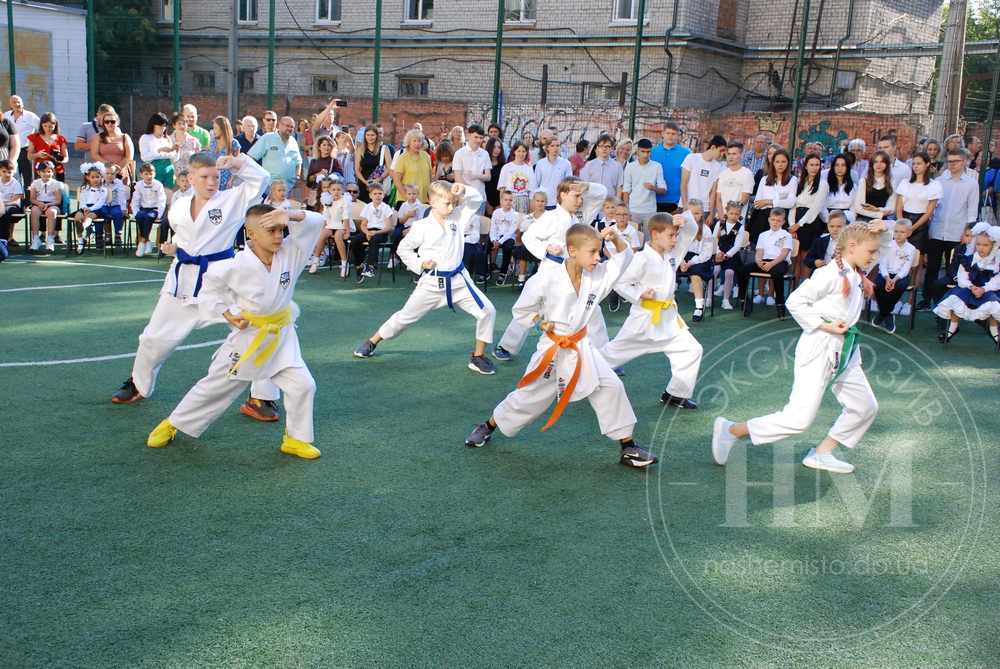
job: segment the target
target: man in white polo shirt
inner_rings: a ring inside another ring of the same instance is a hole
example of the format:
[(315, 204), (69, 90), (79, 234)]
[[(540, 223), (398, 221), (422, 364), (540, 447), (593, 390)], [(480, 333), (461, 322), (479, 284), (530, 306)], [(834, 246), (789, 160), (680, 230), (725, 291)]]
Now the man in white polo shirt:
[(474, 124), (467, 127), (466, 144), (455, 152), (452, 165), (455, 181), (477, 190), (483, 198), (477, 213), (481, 214), (485, 211), (486, 201), (486, 190), (485, 185), (491, 178), (491, 160), (487, 151), (480, 146), (486, 133), (484, 128), (478, 124)]
[(22, 98), (16, 94), (10, 97), (10, 110), (4, 113), (4, 116), (10, 119), (16, 127), (22, 148), (17, 161), (18, 170), (24, 183), (25, 192), (33, 179), (31, 167), (31, 161), (27, 158), (28, 136), (38, 131), (40, 124), (40, 117), (34, 113), (25, 109)]

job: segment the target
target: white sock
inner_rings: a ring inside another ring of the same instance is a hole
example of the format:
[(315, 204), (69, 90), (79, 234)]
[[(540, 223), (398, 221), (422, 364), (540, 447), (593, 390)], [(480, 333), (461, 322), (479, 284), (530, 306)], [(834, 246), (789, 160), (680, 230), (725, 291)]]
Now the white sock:
[(998, 335), (998, 326), (996, 325), (990, 325), (989, 328), (991, 334), (995, 339)]
[(696, 298), (695, 301), (695, 305), (696, 309), (703, 309), (704, 307), (705, 302), (704, 298)]
[(526, 276), (524, 275), (518, 275), (518, 280), (522, 282), (523, 282), (526, 280)]
[(958, 329), (958, 322), (956, 321), (950, 321), (949, 328), (949, 333), (953, 333), (957, 331)]

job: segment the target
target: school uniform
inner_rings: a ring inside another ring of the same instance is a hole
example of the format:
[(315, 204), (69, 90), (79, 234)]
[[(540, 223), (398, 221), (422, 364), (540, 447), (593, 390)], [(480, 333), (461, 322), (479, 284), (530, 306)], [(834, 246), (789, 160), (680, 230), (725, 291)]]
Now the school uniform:
[[(939, 205), (943, 192), (941, 183), (935, 179), (925, 184), (906, 180), (896, 185), (896, 193), (903, 203), (903, 217), (911, 221), (914, 225), (927, 212), (930, 200), (937, 200)], [(918, 250), (925, 251), (931, 221), (929, 220), (918, 228), (914, 228), (910, 235), (909, 240)]]
[(853, 209), (855, 194), (858, 185), (854, 184), (852, 190), (848, 191), (845, 184), (840, 185), (836, 190), (829, 189), (825, 205), (825, 209), (822, 213), (824, 220), (828, 217), (829, 213), (835, 210), (841, 211), (847, 220), (847, 224), (853, 223), (855, 216)]
[(633, 257), (632, 249), (627, 249), (589, 272), (583, 271), (579, 291), (575, 290), (569, 274), (563, 265), (535, 276), (528, 282), (513, 309), (513, 319), (526, 329), (533, 325), (533, 318), (540, 315), (554, 323), (554, 331), (540, 336), (536, 351), (527, 365), (528, 373), (520, 386), (508, 395), (494, 410), (493, 418), (501, 432), (511, 438), (545, 411), (555, 398), (559, 402), (546, 428), (558, 418), (567, 403), (587, 398), (596, 413), (602, 434), (615, 440), (631, 437), (636, 420), (622, 383), (589, 337), (589, 325), (594, 319), (593, 313), (619, 280)]
[(811, 192), (811, 185), (807, 183), (797, 195), (795, 206), (789, 213), (789, 225), (800, 225), (799, 229), (793, 234), (799, 242), (801, 248), (809, 248), (818, 237), (823, 233), (825, 226), (823, 218), (829, 190), (827, 182), (819, 179), (817, 174), (818, 183), (815, 194)]
[(30, 183), (29, 190), (35, 190), (35, 199), (45, 205), (43, 211), (49, 207), (54, 206), (58, 208), (62, 211), (63, 184), (54, 178), (49, 179), (47, 182), (40, 178)]
[[(776, 264), (769, 272), (775, 291), (775, 302), (780, 307), (784, 305), (784, 293), (785, 287), (783, 277), (787, 273), (793, 247), (793, 240), (790, 233), (782, 229), (775, 231), (768, 229), (759, 236), (756, 249), (763, 249), (763, 261), (771, 261), (777, 259), (783, 250), (787, 250), (784, 260)], [(737, 273), (740, 300), (745, 300), (750, 273), (755, 272), (763, 272), (757, 264), (755, 255), (753, 260), (743, 265)], [(743, 310), (746, 314), (746, 304)]]
[(339, 200), (333, 200), (329, 193), (322, 193), (320, 201), (323, 208), (322, 209), (325, 227), (331, 230), (347, 230), (354, 233), (355, 227), (351, 216), (352, 206), (352, 198), (348, 195), (343, 193)]
[[(593, 220), (606, 199), (607, 191), (601, 184), (591, 183), (585, 195), (583, 205), (575, 216), (558, 204), (555, 209), (547, 211), (526, 230), (522, 234), (522, 244), (531, 255), (539, 259), (538, 271), (527, 281), (545, 281), (543, 274), (556, 269), (561, 268), (567, 254), (565, 236), (568, 229), (578, 222)], [(517, 354), (526, 341), (529, 328), (514, 318), (508, 325), (498, 344), (502, 348), (512, 354)], [(589, 310), (595, 320), (589, 330), (589, 335), (599, 348), (608, 342), (607, 330), (600, 307)], [(557, 246), (562, 250), (560, 255), (553, 255), (547, 251), (549, 245)]]
[(804, 262), (807, 267), (814, 270), (817, 269), (816, 262), (818, 260), (823, 261), (825, 265), (829, 265), (834, 259), (837, 242), (828, 233), (815, 240), (805, 258)]
[[(858, 182), (852, 207), (856, 222), (869, 222), (878, 218), (884, 219), (894, 214), (898, 195), (895, 191), (890, 194), (886, 177), (874, 179), (873, 188), (869, 190), (867, 186), (867, 182), (863, 179)], [(876, 207), (880, 210), (877, 214), (863, 208), (865, 204)]]
[(498, 243), (502, 251), (502, 261), (499, 267), (501, 273), (506, 273), (510, 265), (516, 236), (520, 221), (519, 213), (512, 209), (508, 212), (504, 212), (501, 208), (493, 210), (489, 237), (491, 244)]
[(726, 258), (718, 265), (721, 273), (727, 270), (737, 271), (743, 264), (740, 253), (747, 242), (747, 236), (742, 220), (738, 220), (734, 225), (724, 221), (720, 222), (715, 231), (717, 250), (725, 254)]
[[(360, 265), (364, 262), (371, 267), (376, 266), (380, 246), (388, 241), (391, 233), (390, 221), (396, 213), (387, 203), (383, 202), (377, 207), (372, 203), (367, 203), (360, 213), (360, 219), (367, 221), (366, 227), (369, 232), (378, 232), (369, 239), (365, 233), (359, 230), (351, 236), (351, 248), (354, 265)], [(364, 244), (368, 241), (367, 252)]]
[[(746, 421), (753, 444), (757, 445), (771, 443), (800, 434), (810, 427), (817, 415), (824, 395), (841, 362), (845, 336), (830, 334), (818, 329), (824, 320), (835, 321), (842, 320), (851, 328), (858, 322), (865, 302), (861, 275), (844, 262), (849, 288), (848, 297), (842, 295), (844, 277), (836, 263), (819, 268), (789, 296), (786, 307), (803, 330), (795, 349), (794, 378), (788, 402), (781, 411)], [(843, 370), (832, 384), (832, 390), (842, 408), (841, 414), (829, 432), (829, 436), (845, 446), (855, 448), (871, 425), (877, 413), (878, 405), (861, 365), (861, 349), (852, 347)]]
[(931, 297), (935, 303), (939, 303), (950, 288), (949, 285), (957, 285), (957, 281), (958, 271), (964, 257), (974, 252), (974, 245), (959, 244), (955, 249), (942, 276), (933, 282), (931, 292)]
[[(879, 314), (884, 315), (889, 314), (909, 285), (909, 276), (912, 265), (918, 254), (917, 249), (907, 241), (900, 245), (894, 243), (890, 245), (888, 253), (884, 255), (879, 264), (879, 270), (875, 278), (874, 296), (878, 307)], [(886, 291), (886, 279), (895, 278), (897, 283), (892, 291)]]
[[(952, 312), (965, 320), (976, 321), (1000, 317), (1000, 254), (995, 251), (984, 258), (974, 251), (969, 255), (960, 258), (957, 279), (957, 287), (951, 289), (934, 309), (934, 313), (941, 318), (949, 320)], [(986, 289), (982, 297), (975, 297), (970, 289), (974, 286)]]
[[(123, 220), (123, 214), (127, 209), (128, 204), (127, 193), (127, 189), (123, 182), (119, 178), (115, 178), (109, 185), (106, 181), (105, 185), (111, 192), (111, 200), (101, 208), (101, 215), (106, 219), (110, 219), (113, 225), (114, 231), (116, 235), (122, 234)], [(174, 195), (172, 203), (177, 201), (178, 195), (181, 191), (177, 191)], [(189, 188), (188, 195), (192, 192)]]
[[(7, 241), (10, 235), (10, 227), (14, 222), (14, 216), (23, 212), (24, 191), (20, 181), (12, 177), (7, 183), (0, 181), (0, 207), (4, 208), (0, 216), (0, 240)], [(18, 196), (21, 196), (19, 203), (14, 205), (6, 205)]]
[[(102, 181), (102, 185), (96, 188), (87, 185), (81, 186), (78, 195), (78, 203), (79, 209), (76, 213), (81, 213), (85, 216), (90, 211), (94, 217), (90, 220), (93, 226), (97, 237), (101, 238), (101, 243), (103, 243), (103, 235), (104, 229), (102, 213), (103, 207), (108, 203), (109, 195), (109, 191)], [(82, 219), (78, 225), (82, 226)]]
[(514, 260), (538, 263), (539, 259), (532, 254), (523, 244), (523, 235), (537, 220), (532, 212), (521, 218), (518, 229), (521, 234), (522, 240), (521, 244), (516, 242), (513, 251)]
[[(699, 276), (707, 283), (713, 277), (715, 261), (715, 241), (711, 229), (707, 226), (702, 226), (702, 240), (692, 238), (682, 260), (693, 264), (686, 272), (678, 271), (678, 276), (684, 277)], [(700, 222), (695, 222), (692, 216), (685, 225), (686, 229), (690, 224), (696, 231)], [(690, 216), (690, 212), (685, 212), (685, 217)]]
[[(703, 350), (680, 316), (674, 299), (677, 282), (676, 270), (696, 234), (697, 225), (689, 221), (679, 230), (677, 243), (672, 251), (662, 256), (648, 245), (637, 253), (614, 289), (632, 304), (629, 316), (614, 339), (599, 350), (601, 354), (611, 367), (618, 367), (642, 355), (653, 353), (664, 353), (670, 361), (671, 377), (665, 392), (675, 397), (687, 399), (693, 396)], [(642, 299), (642, 294), (649, 289), (654, 289), (655, 296), (653, 300)]]
[(166, 207), (166, 194), (162, 183), (154, 179), (148, 185), (144, 180), (140, 180), (135, 184), (131, 204), (138, 229), (138, 237), (149, 239), (150, 232), (155, 221), (163, 218)]
[[(496, 311), (491, 302), (475, 285), (463, 262), (466, 229), (473, 223), (478, 227), (478, 211), (482, 198), (475, 189), (467, 188), (465, 192), (465, 202), (446, 218), (443, 228), (432, 214), (414, 223), (399, 245), (398, 256), (410, 271), (421, 276), (416, 287), (403, 308), (391, 316), (378, 330), (379, 336), (386, 340), (394, 338), (429, 312), (446, 305), (453, 310), (456, 305), (477, 319), (476, 340), (492, 343)], [(435, 270), (425, 270), (422, 263), (435, 260)]]
[(303, 221), (289, 221), (289, 234), (274, 254), (270, 271), (250, 249), (239, 252), (235, 257), (214, 263), (205, 274), (198, 307), (202, 319), (207, 322), (226, 322), (222, 315), (227, 309), (236, 316), (250, 319), (250, 325), (242, 330), (233, 328), (226, 340), (216, 351), (208, 373), (184, 397), (168, 418), (171, 425), (192, 437), (199, 437), (253, 381), (268, 380), (286, 394), (287, 435), (308, 444), (313, 441), (313, 407), (316, 385), (301, 355), (295, 324), (299, 311), (292, 298), (296, 283), (323, 227), (323, 218), (319, 213), (307, 212)]
[[(756, 190), (754, 202), (768, 200), (773, 201), (773, 207), (777, 207), (790, 210), (794, 207), (797, 199), (797, 190), (798, 180), (792, 175), (786, 185), (778, 182), (773, 185), (768, 185), (766, 177), (761, 180)], [(758, 238), (761, 233), (769, 229), (768, 219), (772, 207), (760, 208), (755, 207), (747, 224), (747, 230), (751, 247), (755, 247)]]
[[(187, 337), (192, 331), (210, 324), (202, 319), (196, 307), (204, 275), (213, 262), (233, 257), (233, 239), (244, 223), (246, 210), (259, 201), (270, 180), (268, 174), (251, 159), (236, 174), (243, 180), (238, 186), (213, 194), (194, 220), (191, 215), (191, 200), (182, 200), (180, 206), (170, 209), (169, 220), (175, 232), (173, 240), (179, 247), (166, 275), (157, 304), (148, 324), (139, 337), (139, 345), (132, 371), (132, 378), (138, 393), (148, 398), (153, 393), (158, 372), (164, 361)], [(277, 399), (277, 389), (269, 383), (255, 384), (252, 392), (255, 399)]]

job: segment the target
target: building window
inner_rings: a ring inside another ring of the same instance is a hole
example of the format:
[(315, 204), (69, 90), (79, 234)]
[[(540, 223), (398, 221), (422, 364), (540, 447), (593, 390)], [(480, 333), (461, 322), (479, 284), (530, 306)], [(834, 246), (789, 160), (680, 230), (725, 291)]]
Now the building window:
[(174, 80), (172, 71), (166, 70), (159, 70), (155, 72), (156, 78), (156, 82), (157, 96), (162, 97), (171, 97), (173, 94), (173, 84)]
[(313, 95), (324, 95), (338, 92), (338, 79), (325, 76), (313, 76)]
[(401, 78), (399, 81), (399, 97), (404, 98), (427, 98), (429, 95), (429, 78)]
[(161, 0), (161, 21), (169, 23), (173, 21), (174, 4), (174, 0)]
[(318, 0), (317, 11), (317, 20), (320, 22), (341, 22), (341, 0)]
[(210, 72), (203, 71), (199, 72), (193, 72), (193, 84), (195, 89), (200, 90), (214, 90), (216, 85), (215, 82), (215, 72)]
[(510, 23), (517, 23), (534, 22), (536, 18), (536, 14), (537, 4), (536, 0), (505, 0), (505, 22)]
[[(635, 23), (638, 12), (639, 0), (614, 0), (614, 4), (612, 20), (613, 23)], [(646, 6), (646, 15), (644, 18), (644, 24), (648, 22), (648, 15), (650, 8), (651, 2), (647, 1)]]
[(258, 15), (257, 0), (239, 0), (239, 22), (258, 22)]
[(587, 83), (583, 85), (583, 103), (615, 102), (619, 102), (621, 89), (620, 85), (601, 83)]
[(406, 21), (433, 21), (433, 4), (434, 0), (406, 0), (407, 4), (406, 17)]
[(239, 89), (241, 92), (246, 91), (253, 91), (255, 84), (255, 70), (251, 69), (240, 69), (239, 74)]
[(720, 0), (718, 9), (717, 24), (717, 35), (725, 39), (736, 39), (740, 0)]

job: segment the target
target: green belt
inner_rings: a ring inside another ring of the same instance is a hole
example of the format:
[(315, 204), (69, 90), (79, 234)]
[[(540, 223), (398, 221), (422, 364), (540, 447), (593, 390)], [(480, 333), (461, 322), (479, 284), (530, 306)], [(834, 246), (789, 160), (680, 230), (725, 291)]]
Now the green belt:
[(844, 339), (837, 366), (833, 377), (827, 387), (828, 391), (847, 367), (855, 352), (859, 349), (862, 338), (862, 334), (856, 327), (852, 326), (844, 333)]

